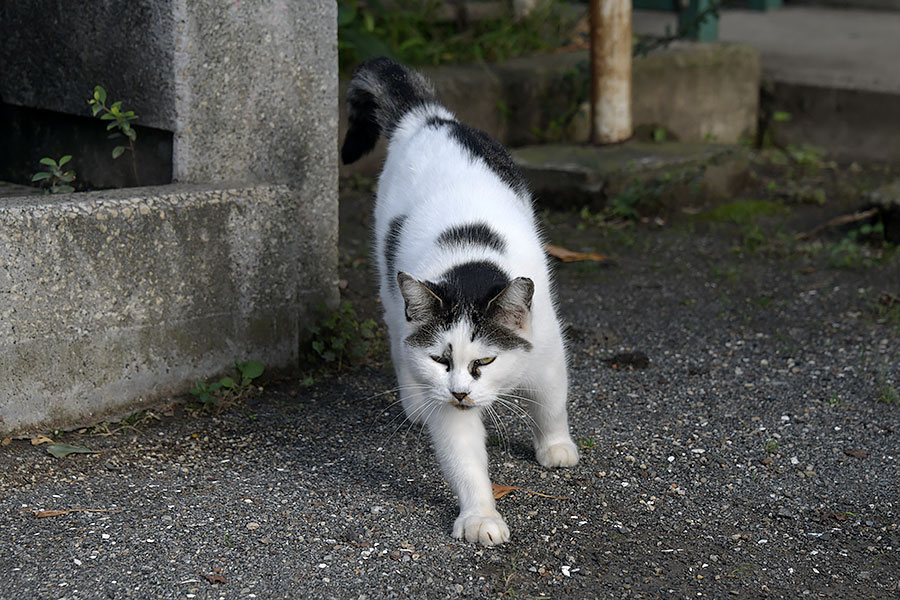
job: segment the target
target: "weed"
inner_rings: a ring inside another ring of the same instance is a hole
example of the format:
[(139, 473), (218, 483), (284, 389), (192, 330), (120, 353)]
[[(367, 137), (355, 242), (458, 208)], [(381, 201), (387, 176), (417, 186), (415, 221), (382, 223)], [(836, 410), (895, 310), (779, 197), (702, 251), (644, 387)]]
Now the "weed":
[(880, 260), (883, 255), (882, 248), (874, 249), (865, 243), (866, 240), (876, 242), (883, 240), (884, 224), (880, 221), (874, 224), (864, 224), (859, 227), (848, 232), (837, 242), (830, 245), (828, 249), (829, 265), (834, 268), (854, 268), (871, 266)]
[(34, 174), (31, 180), (33, 182), (44, 182), (49, 183), (49, 187), (47, 191), (52, 194), (61, 193), (69, 193), (74, 191), (74, 187), (70, 185), (76, 178), (75, 171), (71, 169), (64, 169), (64, 167), (71, 159), (72, 155), (64, 155), (57, 161), (47, 157), (41, 158), (39, 162), (44, 166), (44, 170)]
[(369, 57), (386, 56), (412, 65), (484, 61), (492, 62), (561, 46), (568, 40), (569, 26), (556, 2), (545, 2), (528, 16), (516, 22), (511, 14), (488, 18), (465, 24), (441, 20), (439, 13), (442, 3), (437, 0), (398, 0), (390, 3), (338, 0), (338, 38), (339, 64), (343, 70)]
[(359, 363), (373, 354), (379, 345), (379, 334), (376, 322), (371, 319), (359, 320), (355, 311), (349, 301), (345, 301), (334, 311), (329, 313), (324, 303), (319, 306), (320, 319), (317, 324), (308, 328), (313, 338), (309, 345), (312, 351), (307, 354), (307, 360), (311, 365), (332, 366), (340, 370), (346, 364)]
[(840, 406), (842, 403), (840, 398), (837, 393), (838, 392), (832, 392), (831, 396), (830, 397), (827, 401), (829, 405), (834, 406)]
[(595, 444), (596, 444), (595, 440), (589, 437), (583, 437), (577, 440), (577, 444), (580, 450), (584, 451), (585, 449), (589, 449), (594, 448)]
[(895, 404), (900, 403), (900, 395), (895, 387), (882, 376), (877, 383), (877, 401), (886, 404)]
[(118, 129), (108, 136), (111, 139), (123, 137), (128, 138), (128, 147), (120, 145), (114, 147), (112, 151), (112, 158), (117, 159), (127, 150), (131, 152), (132, 166), (135, 183), (139, 185), (134, 143), (137, 137), (137, 133), (129, 123), (139, 117), (132, 111), (126, 111), (122, 109), (122, 101), (117, 101), (108, 106), (106, 105), (107, 93), (103, 87), (98, 85), (94, 87), (93, 96), (87, 101), (91, 108), (93, 116), (98, 117), (102, 120), (110, 121), (107, 126), (107, 131)]
[(780, 445), (780, 441), (773, 439), (769, 439), (765, 442), (764, 449), (767, 453), (775, 453)]
[(264, 367), (261, 363), (254, 361), (235, 362), (236, 372), (236, 378), (224, 377), (217, 381), (209, 382), (197, 381), (194, 387), (190, 389), (190, 394), (196, 397), (202, 404), (204, 408), (220, 407), (229, 402), (236, 401), (246, 396), (253, 389), (251, 385), (253, 381), (262, 375)]

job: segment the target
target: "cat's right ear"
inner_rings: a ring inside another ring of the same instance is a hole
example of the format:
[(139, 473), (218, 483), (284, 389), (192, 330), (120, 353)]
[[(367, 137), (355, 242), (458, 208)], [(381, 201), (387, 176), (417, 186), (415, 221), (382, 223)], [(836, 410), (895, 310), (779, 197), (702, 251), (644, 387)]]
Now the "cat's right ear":
[(431, 320), (439, 310), (443, 309), (443, 301), (426, 285), (405, 272), (398, 272), (397, 279), (398, 285), (405, 302), (405, 313), (407, 321), (414, 322), (426, 322)]

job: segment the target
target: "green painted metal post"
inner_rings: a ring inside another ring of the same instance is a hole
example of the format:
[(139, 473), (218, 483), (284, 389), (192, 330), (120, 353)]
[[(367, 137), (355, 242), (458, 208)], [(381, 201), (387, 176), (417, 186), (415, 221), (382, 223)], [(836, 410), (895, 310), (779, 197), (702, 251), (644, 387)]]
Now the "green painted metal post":
[[(689, 0), (683, 8), (679, 12), (679, 30), (694, 23), (698, 15), (711, 7), (715, 0)], [(696, 26), (696, 28), (688, 37), (695, 40), (703, 42), (707, 42), (716, 41), (718, 34), (718, 18), (713, 15), (708, 15), (703, 22)]]

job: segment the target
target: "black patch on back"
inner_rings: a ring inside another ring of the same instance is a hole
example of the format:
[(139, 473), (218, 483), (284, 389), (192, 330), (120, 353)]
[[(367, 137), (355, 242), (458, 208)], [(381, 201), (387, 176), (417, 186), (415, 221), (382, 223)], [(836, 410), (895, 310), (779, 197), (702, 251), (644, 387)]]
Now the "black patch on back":
[(431, 117), (426, 121), (426, 125), (434, 127), (445, 126), (449, 128), (451, 136), (467, 150), (471, 156), (479, 158), (505, 183), (519, 195), (528, 196), (528, 186), (521, 172), (504, 146), (485, 132), (470, 127), (457, 121), (444, 119), (437, 117)]
[(406, 215), (400, 215), (395, 217), (390, 221), (387, 234), (385, 236), (384, 249), (386, 270), (385, 275), (389, 284), (394, 281), (397, 275), (395, 271), (395, 265), (399, 242), (403, 227), (407, 217)]
[(493, 249), (501, 253), (505, 252), (506, 244), (504, 238), (490, 227), (487, 223), (481, 222), (454, 226), (442, 232), (437, 239), (438, 245), (449, 247), (457, 245), (479, 245)]
[(437, 282), (424, 282), (443, 302), (442, 307), (436, 313), (433, 319), (423, 325), (405, 340), (409, 345), (424, 347), (432, 345), (439, 335), (464, 318), (468, 318), (473, 325), (473, 339), (482, 338), (502, 349), (508, 350), (518, 348), (531, 349), (531, 344), (508, 329), (497, 324), (486, 317), (488, 305), (510, 282), (510, 276), (491, 261), (476, 261), (456, 265), (441, 276)]

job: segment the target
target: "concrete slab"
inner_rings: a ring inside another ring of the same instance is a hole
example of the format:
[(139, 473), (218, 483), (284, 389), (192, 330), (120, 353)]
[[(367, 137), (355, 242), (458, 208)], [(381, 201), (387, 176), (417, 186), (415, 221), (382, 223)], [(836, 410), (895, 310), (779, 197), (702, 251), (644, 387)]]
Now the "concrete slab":
[[(897, 66), (897, 58), (900, 54), (900, 13), (805, 6), (763, 12), (740, 10), (722, 10), (718, 37), (723, 41), (749, 44), (758, 49), (762, 59), (763, 75), (780, 82), (867, 91), (900, 93), (900, 70)], [(676, 20), (673, 14), (653, 11), (634, 11), (633, 29), (636, 34), (664, 34), (666, 26), (676, 29)]]
[(581, 145), (544, 145), (514, 149), (513, 156), (531, 185), (539, 206), (566, 209), (588, 207), (595, 211), (604, 208), (612, 198), (630, 186), (641, 186), (639, 202), (656, 212), (664, 212), (687, 198), (692, 205), (732, 195), (745, 183), (749, 167), (749, 161), (744, 150), (736, 146), (693, 143), (657, 143), (630, 141), (623, 144), (597, 147)]

